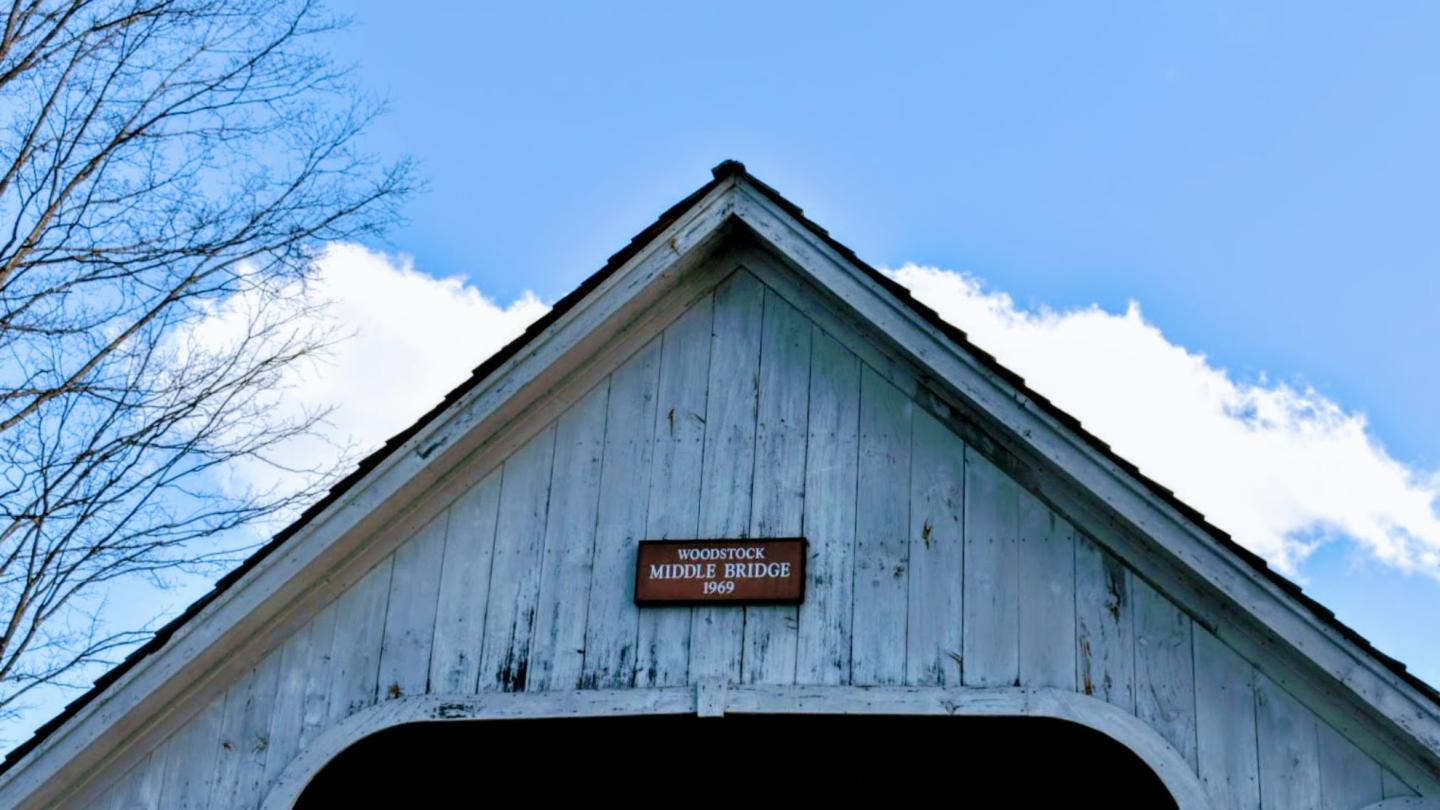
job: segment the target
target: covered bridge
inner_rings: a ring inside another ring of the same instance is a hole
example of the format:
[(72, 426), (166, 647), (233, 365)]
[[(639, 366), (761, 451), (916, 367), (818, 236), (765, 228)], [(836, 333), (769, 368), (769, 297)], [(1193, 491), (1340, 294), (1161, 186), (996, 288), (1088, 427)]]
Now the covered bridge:
[(494, 789), (606, 798), (670, 790), (690, 801), (795, 795), (855, 798), (863, 791), (1092, 799), (1112, 807), (1295, 808), (1440, 807), (1440, 707), (1436, 693), (1139, 471), (735, 162), (724, 162), (706, 185), (667, 211), (583, 284), (205, 597), (9, 756), (0, 775), (0, 807), (284, 808), (338, 806), (345, 797), (468, 795), (478, 804)]

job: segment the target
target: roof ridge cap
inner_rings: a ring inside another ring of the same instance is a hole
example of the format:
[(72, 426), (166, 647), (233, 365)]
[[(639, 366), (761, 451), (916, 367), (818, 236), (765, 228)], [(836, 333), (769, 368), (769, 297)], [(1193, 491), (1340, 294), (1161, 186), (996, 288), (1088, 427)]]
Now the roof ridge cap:
[(711, 172), (714, 179), (719, 180), (736, 175), (749, 175), (744, 163), (733, 159), (726, 159), (712, 168)]

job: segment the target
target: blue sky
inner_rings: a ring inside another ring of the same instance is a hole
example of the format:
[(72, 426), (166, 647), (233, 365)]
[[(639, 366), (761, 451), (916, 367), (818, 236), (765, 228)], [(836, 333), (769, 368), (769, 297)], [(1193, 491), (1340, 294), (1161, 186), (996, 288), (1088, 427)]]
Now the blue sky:
[[(1415, 474), (1440, 470), (1440, 237), (1435, 222), (1440, 206), (1440, 8), (1432, 4), (1218, 3), (808, 5), (770, 2), (714, 4), (339, 4), (355, 21), (335, 51), (391, 108), (369, 141), (380, 152), (406, 151), (419, 159), (431, 189), (408, 207), (411, 222), (378, 248), (409, 255), (422, 273), (459, 276), (499, 302), (533, 291), (548, 302), (568, 291), (654, 215), (707, 178), (706, 169), (723, 158), (737, 157), (875, 265), (914, 263), (965, 272), (1028, 309), (1098, 306), (1115, 314), (1138, 301), (1148, 323), (1238, 381), (1310, 387), (1368, 423), (1368, 435)], [(1440, 682), (1440, 620), (1440, 589), (1433, 577), (1398, 571), (1329, 529), (1332, 538), (1295, 571), (1309, 590), (1389, 651)]]
[(407, 151), (421, 159), (432, 189), (410, 206), (411, 223), (392, 242), (430, 272), (460, 273), (500, 299), (529, 288), (550, 300), (568, 290), (648, 219), (705, 178), (705, 169), (726, 156), (743, 160), (875, 264), (911, 261), (970, 271), (1025, 303), (1122, 307), (1133, 298), (1179, 343), (1201, 349), (1234, 372), (1298, 377), (1365, 411), (1397, 457), (1440, 467), (1435, 346), (1440, 345), (1440, 241), (1433, 223), (1440, 199), (1440, 51), (1434, 47), (1440, 9), (1422, 4), (1186, 4), (998, 4), (967, 10), (959, 4), (887, 4), (883, 13), (848, 4), (617, 5), (423, 4), (341, 3), (356, 23), (336, 49), (392, 107), (371, 141), (381, 151)]
[[(708, 179), (709, 167), (737, 157), (875, 266), (901, 269), (898, 276), (1153, 475), (1283, 567), (1343, 619), (1434, 683), (1440, 683), (1440, 565), (1385, 543), (1440, 525), (1432, 495), (1440, 491), (1440, 227), (1440, 47), (1440, 6), (1419, 3), (995, 4), (701, 4), (339, 3), (354, 24), (331, 41), (337, 58), (390, 107), (366, 141), (377, 154), (413, 154), (429, 184), (387, 241), (335, 254), (341, 319), (373, 326), (329, 381), (307, 383), (302, 399), (348, 403), (348, 431), (371, 443), (409, 423), (494, 348), (594, 270), (661, 211)], [(1213, 413), (1189, 413), (1178, 403), (1065, 378), (1055, 359), (1082, 345), (1091, 349), (1059, 365), (1186, 396), (1190, 384), (1216, 395)], [(207, 585), (184, 581), (158, 599), (175, 612)], [(0, 734), (13, 740), (64, 702), (58, 698)], [(1236, 448), (1233, 462), (1222, 455), (1216, 429)], [(389, 368), (390, 387), (375, 387), (376, 368)], [(1176, 437), (1199, 437), (1196, 453)]]

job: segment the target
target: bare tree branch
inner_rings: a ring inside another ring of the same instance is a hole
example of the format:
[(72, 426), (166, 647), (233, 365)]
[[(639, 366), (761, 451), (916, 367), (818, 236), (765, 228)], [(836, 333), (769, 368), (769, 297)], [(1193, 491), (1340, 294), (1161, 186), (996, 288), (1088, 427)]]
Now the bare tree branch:
[[(36, 687), (62, 684), (145, 636), (143, 630), (107, 627), (98, 606), (108, 584), (136, 576), (163, 582), (176, 571), (208, 571), (237, 559), (237, 531), (311, 501), (333, 479), (338, 459), (317, 463), (297, 491), (277, 486), (236, 491), (223, 478), (237, 464), (272, 465), (278, 482), (296, 479), (273, 459), (274, 451), (296, 437), (311, 435), (326, 411), (282, 419), (273, 405), (295, 365), (322, 355), (333, 340), (306, 285), (317, 251), (328, 241), (376, 235), (396, 219), (398, 202), (414, 187), (409, 163), (376, 164), (357, 144), (377, 110), (321, 50), (326, 36), (340, 24), (313, 0), (13, 0), (0, 14), (0, 717), (12, 712)], [(224, 311), (231, 333), (218, 343), (192, 340), (194, 326)]]

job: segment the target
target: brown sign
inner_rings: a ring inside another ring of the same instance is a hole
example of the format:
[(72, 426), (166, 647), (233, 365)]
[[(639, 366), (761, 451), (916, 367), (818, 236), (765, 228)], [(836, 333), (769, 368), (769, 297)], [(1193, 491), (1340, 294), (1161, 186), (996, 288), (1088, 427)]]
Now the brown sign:
[(639, 542), (634, 603), (641, 606), (659, 606), (720, 604), (798, 604), (803, 601), (805, 577), (806, 541), (802, 538), (769, 538), (765, 539), (665, 540), (648, 540)]

